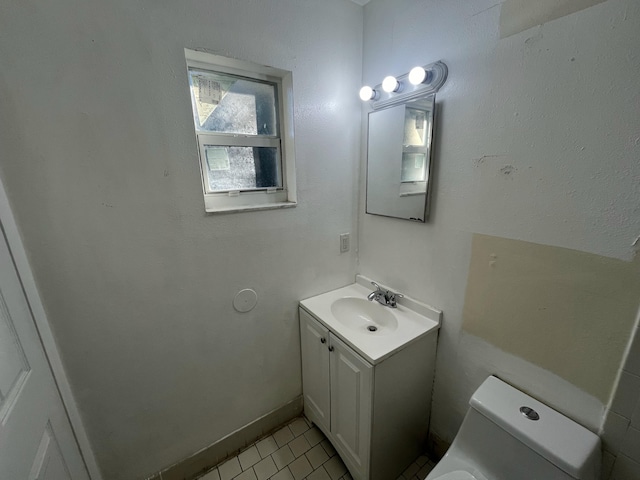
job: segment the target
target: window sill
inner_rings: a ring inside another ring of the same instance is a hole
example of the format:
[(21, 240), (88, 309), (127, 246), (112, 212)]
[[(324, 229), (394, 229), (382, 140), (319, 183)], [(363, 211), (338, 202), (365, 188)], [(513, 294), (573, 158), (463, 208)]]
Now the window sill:
[(226, 213), (243, 212), (276, 209), (293, 208), (297, 206), (297, 202), (288, 202), (282, 202), (262, 204), (238, 206), (222, 207), (208, 207), (204, 210), (209, 214)]

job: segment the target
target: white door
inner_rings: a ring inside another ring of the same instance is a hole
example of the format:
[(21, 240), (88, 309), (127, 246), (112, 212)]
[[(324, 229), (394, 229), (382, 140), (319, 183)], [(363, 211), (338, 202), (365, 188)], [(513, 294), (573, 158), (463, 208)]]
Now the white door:
[(334, 445), (347, 465), (355, 478), (368, 478), (372, 414), (373, 367), (339, 339), (331, 334), (330, 338), (331, 346), (330, 365), (331, 387), (331, 433), (336, 442)]
[(0, 480), (89, 480), (88, 474), (61, 401), (18, 276), (2, 229), (0, 233)]
[(307, 312), (299, 308), (300, 322), (302, 363), (304, 407), (306, 416), (324, 431), (327, 436), (330, 430), (330, 412), (329, 345), (329, 331), (310, 316)]

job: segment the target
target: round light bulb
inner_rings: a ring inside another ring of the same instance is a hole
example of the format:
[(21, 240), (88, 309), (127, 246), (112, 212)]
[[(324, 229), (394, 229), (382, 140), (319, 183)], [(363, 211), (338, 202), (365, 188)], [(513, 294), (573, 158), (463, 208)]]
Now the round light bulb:
[(397, 91), (399, 89), (400, 85), (396, 78), (392, 76), (386, 76), (382, 82), (382, 87), (384, 91), (389, 93)]
[(371, 87), (367, 86), (363, 86), (360, 90), (359, 95), (361, 100), (364, 101), (368, 101), (374, 99), (375, 95), (375, 92)]
[(410, 83), (414, 85), (418, 85), (424, 82), (427, 77), (427, 72), (423, 67), (417, 66), (412, 69), (409, 73), (408, 78)]

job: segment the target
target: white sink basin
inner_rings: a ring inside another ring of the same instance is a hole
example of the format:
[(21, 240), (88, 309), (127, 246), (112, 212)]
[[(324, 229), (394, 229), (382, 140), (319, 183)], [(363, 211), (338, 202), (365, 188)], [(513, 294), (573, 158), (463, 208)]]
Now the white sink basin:
[(435, 332), (439, 328), (442, 312), (430, 306), (407, 297), (400, 299), (396, 308), (386, 307), (375, 301), (368, 301), (367, 296), (373, 289), (368, 278), (357, 275), (356, 283), (301, 301), (300, 306), (321, 322), (324, 326), (359, 353), (368, 362), (375, 365), (425, 335)]
[(370, 334), (381, 335), (388, 334), (394, 331), (398, 328), (398, 321), (389, 308), (381, 305), (377, 302), (355, 297), (344, 297), (336, 299), (331, 305), (331, 312), (340, 323), (349, 328), (361, 332), (365, 332)]

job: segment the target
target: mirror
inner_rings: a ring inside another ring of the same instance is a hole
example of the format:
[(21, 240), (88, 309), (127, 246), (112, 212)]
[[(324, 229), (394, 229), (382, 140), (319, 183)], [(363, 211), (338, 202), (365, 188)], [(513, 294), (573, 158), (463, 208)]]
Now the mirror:
[(428, 205), (431, 163), (431, 152), (435, 99), (435, 93), (413, 101), (370, 112), (368, 120), (368, 143), (366, 205), (366, 213), (404, 219), (421, 222), (425, 222), (428, 215)]

